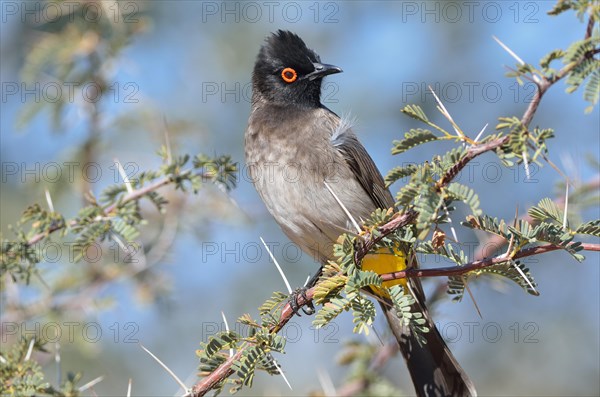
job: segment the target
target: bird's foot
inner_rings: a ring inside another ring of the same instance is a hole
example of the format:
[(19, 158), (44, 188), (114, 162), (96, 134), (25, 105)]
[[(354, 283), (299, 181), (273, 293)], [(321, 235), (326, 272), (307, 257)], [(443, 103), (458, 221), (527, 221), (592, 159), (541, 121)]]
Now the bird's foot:
[[(307, 315), (311, 315), (315, 313), (315, 309), (313, 303), (308, 298), (306, 294), (308, 288), (302, 287), (297, 289), (290, 295), (289, 302), (290, 305), (294, 314), (301, 316), (298, 309), (301, 309)], [(303, 298), (303, 300), (307, 303), (303, 306), (298, 305), (298, 301), (297, 300), (299, 296)]]

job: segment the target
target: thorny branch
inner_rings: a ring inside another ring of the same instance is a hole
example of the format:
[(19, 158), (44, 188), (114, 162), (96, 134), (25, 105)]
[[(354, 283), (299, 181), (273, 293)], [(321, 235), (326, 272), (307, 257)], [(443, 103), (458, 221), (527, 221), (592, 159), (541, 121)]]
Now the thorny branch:
[[(118, 207), (128, 202), (137, 200), (141, 198), (145, 195), (162, 187), (171, 183), (175, 182), (176, 178), (186, 176), (193, 171), (190, 169), (180, 173), (176, 176), (168, 176), (160, 179), (148, 185), (132, 191), (125, 195), (117, 202), (107, 207), (104, 212), (107, 216), (111, 216)], [(77, 225), (76, 221), (73, 220), (66, 223), (57, 224), (52, 226), (47, 230), (45, 232), (36, 234), (28, 240), (27, 245), (31, 246), (39, 242), (50, 234), (63, 229), (66, 227), (73, 227)], [(199, 173), (198, 176), (204, 178), (208, 176), (203, 173)]]
[[(508, 260), (503, 254), (499, 256), (476, 261), (460, 266), (443, 268), (423, 269), (408, 269), (403, 271), (385, 274), (381, 276), (384, 281), (395, 279), (411, 277), (422, 277), (449, 276), (463, 274), (475, 270), (505, 262)], [(216, 370), (194, 385), (191, 391), (191, 396), (196, 397), (203, 396), (221, 381), (233, 374), (232, 364), (242, 356), (243, 349), (240, 349), (235, 355), (231, 357)], [(511, 259), (515, 259), (563, 249), (563, 247), (549, 244), (547, 245), (524, 249), (516, 253)], [(294, 314), (289, 302), (283, 309), (278, 324), (270, 330), (273, 333), (277, 333), (293, 318)], [(299, 308), (305, 305), (314, 298), (315, 286), (306, 292), (306, 296), (298, 295), (296, 303)], [(600, 252), (600, 244), (582, 244), (583, 250)]]
[[(240, 349), (235, 354), (222, 364), (214, 371), (193, 386), (191, 390), (191, 396), (196, 397), (203, 396), (219, 383), (233, 374), (232, 366), (235, 361), (239, 360), (244, 350)], [(282, 310), (282, 312), (278, 324), (270, 329), (270, 333), (278, 333), (294, 316), (294, 312), (290, 304), (288, 302)], [(298, 309), (312, 301), (315, 290), (315, 286), (304, 293), (296, 295), (296, 302)]]
[[(412, 277), (423, 277), (448, 276), (462, 274), (475, 270), (505, 262), (509, 259), (503, 255), (474, 261), (461, 266), (431, 269), (423, 269), (413, 268), (398, 272), (385, 274), (381, 276), (384, 281), (401, 278)], [(377, 235), (367, 234), (362, 236), (362, 244), (356, 249), (355, 260), (358, 264), (373, 247), (386, 236), (414, 221), (419, 214), (410, 208), (407, 212), (401, 213), (385, 224), (379, 227)], [(437, 182), (436, 187), (440, 189), (448, 185), (469, 162), (479, 155), (496, 149), (508, 142), (509, 134), (484, 144), (475, 144), (470, 147), (463, 158), (459, 161)], [(520, 120), (526, 129), (533, 119), (543, 96), (550, 87), (565, 76), (575, 67), (584, 60), (585, 56), (579, 61), (567, 65), (551, 78), (540, 76), (540, 80), (536, 82), (537, 90)], [(233, 374), (232, 364), (241, 357), (243, 350), (239, 350), (235, 355), (231, 357), (216, 370), (195, 384), (191, 390), (192, 397), (203, 396), (216, 385)], [(563, 249), (564, 247), (549, 244), (521, 250), (514, 255), (511, 259), (515, 259)], [(272, 328), (270, 332), (279, 332), (294, 315), (289, 302), (283, 310), (278, 324)], [(300, 308), (312, 300), (314, 293), (314, 287), (307, 291), (305, 297), (298, 295), (296, 305)], [(582, 244), (583, 250), (594, 251), (600, 251), (600, 244)], [(590, 17), (586, 37), (591, 33), (589, 26), (594, 24)]]
[[(385, 281), (410, 277), (425, 277), (448, 276), (452, 276), (464, 274), (469, 272), (516, 259), (564, 249), (564, 247), (551, 244), (538, 246), (521, 250), (511, 257), (507, 257), (504, 255), (477, 260), (460, 266), (455, 266), (443, 268), (422, 269), (416, 268), (407, 269), (403, 271), (388, 273), (380, 276)], [(581, 245), (584, 251), (593, 251), (600, 252), (600, 244), (587, 244), (585, 243)]]

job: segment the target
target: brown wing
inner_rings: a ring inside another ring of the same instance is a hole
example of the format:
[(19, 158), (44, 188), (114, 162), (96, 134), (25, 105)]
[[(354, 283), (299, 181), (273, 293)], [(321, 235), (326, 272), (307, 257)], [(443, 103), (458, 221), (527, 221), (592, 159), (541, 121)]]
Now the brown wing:
[(376, 206), (384, 209), (391, 208), (394, 204), (393, 196), (386, 187), (382, 176), (371, 157), (351, 130), (348, 129), (332, 137), (332, 143), (337, 150), (341, 153), (351, 169), (355, 177)]

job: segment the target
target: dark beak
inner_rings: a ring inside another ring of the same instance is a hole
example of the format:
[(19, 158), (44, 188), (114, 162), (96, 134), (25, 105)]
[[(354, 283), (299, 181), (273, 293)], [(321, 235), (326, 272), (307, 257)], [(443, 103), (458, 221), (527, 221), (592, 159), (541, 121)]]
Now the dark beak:
[(328, 75), (342, 72), (342, 69), (339, 67), (334, 65), (317, 63), (313, 63), (315, 70), (305, 76), (311, 81)]

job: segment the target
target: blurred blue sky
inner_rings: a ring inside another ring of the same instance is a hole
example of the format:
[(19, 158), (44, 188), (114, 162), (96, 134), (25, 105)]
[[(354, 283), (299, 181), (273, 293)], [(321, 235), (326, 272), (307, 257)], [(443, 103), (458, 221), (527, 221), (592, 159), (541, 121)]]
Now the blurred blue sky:
[[(422, 161), (452, 147), (450, 143), (425, 145), (396, 158), (390, 155), (391, 141), (418, 124), (399, 112), (406, 103), (419, 103), (433, 120), (446, 125), (426, 87), (432, 85), (458, 124), (473, 138), (488, 123), (487, 132), (492, 132), (499, 116), (522, 115), (533, 86), (516, 87), (514, 80), (504, 77), (505, 67), (516, 63), (493, 39), (495, 35), (527, 62), (536, 63), (548, 52), (582, 38), (586, 26), (571, 14), (547, 17), (553, 1), (451, 2), (392, 1), (382, 2), (248, 2), (155, 1), (139, 3), (152, 19), (148, 32), (136, 37), (110, 69), (120, 97), (103, 102), (102, 151), (98, 158), (103, 174), (94, 191), (114, 182), (112, 159), (138, 164), (141, 169), (157, 167), (160, 159), (153, 154), (164, 141), (163, 122), (187, 121), (188, 129), (171, 137), (175, 150), (185, 153), (228, 153), (243, 164), (243, 136), (249, 111), (249, 84), (256, 53), (268, 33), (285, 28), (298, 33), (323, 61), (343, 67), (344, 73), (326, 78), (323, 102), (338, 114), (351, 113), (357, 120), (356, 131), (383, 173), (399, 163)], [(469, 298), (458, 305), (445, 301), (436, 306), (436, 320), (451, 340), (455, 322), (463, 333), (450, 345), (483, 394), (598, 395), (600, 370), (600, 278), (599, 255), (590, 253), (586, 262), (580, 265), (563, 252), (539, 256), (526, 261), (540, 285), (541, 297), (530, 297), (513, 285), (500, 285), (484, 281), (471, 284), (484, 318), (479, 318)], [(139, 328), (136, 337), (161, 357), (180, 377), (193, 376), (197, 364), (193, 353), (212, 323), (220, 323), (222, 309), (231, 321), (246, 311), (256, 315), (256, 308), (275, 290), (285, 289), (263, 248), (256, 261), (252, 249), (259, 246), (259, 236), (287, 248), (288, 241), (264, 209), (248, 178), (243, 178), (231, 195), (237, 208), (218, 192), (187, 198), (185, 218), (180, 221), (177, 240), (158, 267), (172, 275), (172, 292), (167, 311), (136, 303), (126, 280), (101, 291), (101, 296), (116, 295), (118, 303), (107, 311), (92, 312), (91, 321), (97, 321), (108, 336), (111, 324), (136, 323)], [(19, 72), (24, 54), (36, 37), (18, 16), (7, 15), (6, 1), (3, 5), (1, 68), (3, 92), (0, 126), (2, 163), (32, 164), (65, 161), (87, 135), (79, 99), (67, 108), (65, 130), (53, 132), (48, 113), (43, 113), (21, 131), (14, 126), (24, 104), (20, 95), (4, 95), (6, 84), (20, 82)], [(586, 164), (586, 155), (599, 158), (599, 108), (585, 116), (581, 91), (568, 96), (561, 81), (545, 96), (533, 124), (556, 129), (556, 137), (548, 144), (552, 160), (572, 178), (586, 181), (598, 176), (598, 170)], [(535, 168), (532, 180), (526, 181), (524, 168), (502, 169), (490, 153), (478, 159), (461, 181), (478, 189), (484, 211), (497, 217), (512, 218), (517, 206), (520, 214), (544, 197), (559, 194), (554, 188), (561, 176), (550, 167)], [(135, 344), (115, 343), (108, 337), (90, 351), (65, 353), (63, 369), (73, 362), (86, 362), (86, 380), (105, 373), (108, 380), (96, 389), (100, 395), (119, 394), (131, 376), (138, 395), (162, 395), (175, 393), (176, 385)], [(295, 390), (290, 392), (281, 379), (258, 375), (253, 393), (285, 395), (302, 394), (319, 388), (314, 372), (325, 368), (334, 379), (342, 373), (333, 360), (341, 345), (326, 338), (327, 332), (311, 330), (309, 318), (303, 317), (289, 330), (303, 333), (280, 360)], [(30, 202), (44, 203), (43, 184), (3, 173), (1, 232), (10, 237), (7, 227)], [(305, 256), (297, 261), (286, 261), (293, 253), (275, 249), (293, 285), (299, 285), (318, 266)], [(80, 192), (71, 185), (56, 204), (60, 210), (72, 215)], [(332, 339), (342, 341), (353, 336), (350, 318), (341, 317)], [(206, 203), (225, 202), (216, 213), (222, 216), (207, 223), (206, 216), (195, 217)], [(387, 372), (402, 385), (408, 380), (399, 359)], [(124, 126), (116, 121), (143, 111), (139, 121)], [(135, 103), (125, 103), (126, 84), (136, 88)], [(600, 218), (598, 206), (584, 213), (585, 219)], [(470, 322), (477, 322), (473, 339), (465, 337)], [(460, 232), (461, 241), (478, 241), (472, 233)], [(218, 247), (218, 254), (208, 254), (206, 248)], [(492, 335), (498, 326), (503, 334), (497, 338)], [(240, 253), (239, 258), (225, 252), (232, 249)], [(530, 332), (534, 343), (524, 342)]]

